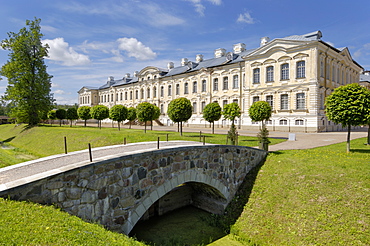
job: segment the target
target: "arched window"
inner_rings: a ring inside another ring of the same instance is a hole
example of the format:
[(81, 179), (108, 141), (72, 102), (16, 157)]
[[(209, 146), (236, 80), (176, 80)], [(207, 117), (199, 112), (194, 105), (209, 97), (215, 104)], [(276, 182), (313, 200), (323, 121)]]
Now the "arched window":
[(160, 91), (160, 97), (163, 97), (164, 95), (164, 88), (165, 87), (161, 86)]
[(144, 99), (144, 89), (141, 89), (141, 99)]
[(295, 120), (295, 125), (304, 125), (304, 121), (302, 119), (299, 119)]
[(214, 91), (218, 91), (218, 78), (215, 78), (213, 82), (213, 89)]
[(150, 88), (147, 88), (147, 98), (150, 98)]
[(195, 80), (193, 83), (193, 93), (197, 93), (197, 83)]
[(233, 89), (238, 89), (239, 87), (239, 80), (238, 75), (234, 75), (233, 78)]
[(203, 80), (202, 83), (202, 92), (206, 92), (207, 90), (207, 84), (206, 80)]
[(228, 90), (228, 77), (224, 77), (223, 80), (223, 90)]
[(176, 84), (176, 95), (179, 95), (180, 93), (180, 85), (178, 84)]
[(260, 83), (260, 68), (257, 68), (253, 69), (253, 84), (257, 84)]
[(188, 84), (187, 81), (184, 85), (184, 94), (188, 94), (189, 93), (188, 90)]
[(272, 66), (268, 66), (266, 69), (266, 82), (273, 82), (274, 80), (274, 67)]
[(170, 85), (168, 85), (168, 96), (171, 96), (172, 94), (172, 86)]
[(157, 91), (156, 87), (153, 87), (153, 97), (156, 98), (157, 96)]
[(305, 78), (305, 61), (300, 61), (298, 62), (297, 63), (297, 78)]
[(286, 119), (282, 119), (279, 121), (279, 125), (287, 125), (287, 120)]
[(283, 64), (281, 66), (281, 80), (289, 80), (289, 64), (287, 63)]

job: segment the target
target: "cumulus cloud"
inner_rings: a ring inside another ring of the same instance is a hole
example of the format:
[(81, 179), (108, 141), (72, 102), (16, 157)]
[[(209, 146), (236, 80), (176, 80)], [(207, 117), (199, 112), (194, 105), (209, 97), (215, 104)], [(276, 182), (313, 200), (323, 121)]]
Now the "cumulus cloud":
[(249, 12), (245, 12), (247, 13), (240, 14), (237, 20), (238, 24), (239, 23), (254, 24), (255, 23), (255, 19), (253, 18), (252, 17)]
[(370, 56), (370, 43), (367, 43), (365, 44), (359, 49), (354, 53), (354, 58), (358, 59), (359, 58), (365, 56)]
[[(203, 3), (205, 1), (199, 0), (186, 0), (192, 3), (195, 8), (195, 10), (199, 15), (204, 16), (205, 7)], [(209, 2), (215, 5), (220, 5), (222, 4), (222, 0), (206, 0)]]
[(59, 95), (68, 95), (72, 93), (68, 92), (68, 93), (63, 90), (58, 89), (60, 90), (56, 90), (52, 93)]
[(63, 38), (56, 38), (52, 40), (49, 39), (43, 40), (43, 44), (48, 44), (50, 48), (49, 51), (49, 56), (47, 59), (58, 62), (65, 66), (72, 66), (85, 65), (90, 63), (90, 60), (88, 56), (83, 54), (77, 53), (72, 47), (71, 48), (67, 42), (65, 42)]
[(142, 43), (135, 38), (121, 38), (117, 40), (119, 50), (126, 51), (129, 57), (133, 57), (140, 61), (149, 60), (156, 58), (157, 54), (154, 52), (148, 47), (147, 47)]

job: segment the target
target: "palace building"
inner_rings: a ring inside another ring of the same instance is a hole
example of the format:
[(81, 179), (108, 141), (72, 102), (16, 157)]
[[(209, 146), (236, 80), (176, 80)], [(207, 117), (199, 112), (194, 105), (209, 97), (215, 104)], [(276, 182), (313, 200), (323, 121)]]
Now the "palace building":
[[(142, 102), (149, 102), (159, 107), (161, 111), (160, 121), (166, 125), (172, 124), (167, 114), (167, 107), (172, 100), (181, 97), (189, 98), (193, 106), (193, 114), (186, 124), (194, 126), (208, 126), (208, 122), (203, 119), (202, 112), (205, 106), (212, 102), (218, 102), (222, 108), (225, 104), (234, 102), (238, 103), (242, 111), (242, 116), (237, 120), (236, 124), (243, 129), (255, 129), (259, 127), (258, 123), (252, 122), (248, 115), (248, 109), (255, 102), (261, 100), (267, 101), (272, 107), (273, 111), (271, 119), (267, 123), (269, 130), (278, 131), (308, 132), (336, 131), (341, 129), (341, 125), (337, 125), (327, 119), (325, 115), (324, 106), (325, 98), (332, 93), (335, 88), (350, 83), (359, 83), (363, 68), (353, 60), (348, 48), (335, 48), (331, 44), (321, 40), (323, 34), (319, 31), (306, 34), (290, 36), (271, 40), (267, 37), (261, 38), (260, 48), (248, 49), (244, 43), (235, 44), (232, 51), (228, 52), (224, 48), (215, 49), (213, 58), (204, 59), (203, 55), (198, 54), (193, 61), (183, 58), (180, 66), (174, 66), (174, 62), (169, 62), (166, 69), (150, 66), (143, 68), (140, 72), (136, 72), (132, 75), (126, 74), (122, 79), (116, 79), (109, 77), (107, 82), (98, 88), (85, 86), (79, 90), (79, 106), (85, 106), (104, 105), (110, 107), (117, 104), (121, 104), (127, 107), (135, 107)], [(231, 123), (221, 118), (215, 125), (221, 128)]]

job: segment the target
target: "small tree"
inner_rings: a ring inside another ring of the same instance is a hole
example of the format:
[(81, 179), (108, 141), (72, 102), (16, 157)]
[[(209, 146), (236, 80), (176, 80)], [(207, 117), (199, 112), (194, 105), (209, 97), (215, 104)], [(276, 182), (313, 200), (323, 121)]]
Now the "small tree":
[(56, 110), (51, 110), (49, 111), (47, 117), (48, 115), (48, 120), (49, 118), (52, 126), (52, 121), (56, 119), (57, 119), (56, 116)]
[(240, 117), (241, 115), (240, 107), (239, 107), (237, 103), (230, 103), (232, 104), (227, 104), (225, 105), (222, 113), (225, 119), (227, 119), (231, 120), (232, 124), (230, 129), (228, 132), (228, 139), (230, 139), (232, 145), (235, 145), (237, 137), (237, 133), (234, 121), (236, 117)]
[(145, 122), (145, 128), (144, 132), (146, 133), (146, 122), (152, 120), (156, 112), (155, 111), (154, 105), (147, 102), (143, 102), (139, 104), (136, 109), (137, 111), (137, 117), (140, 121)]
[(64, 109), (57, 109), (56, 112), (56, 118), (59, 119), (60, 127), (61, 125), (62, 120), (66, 118), (66, 110)]
[(70, 127), (72, 127), (73, 120), (77, 120), (79, 118), (78, 116), (77, 109), (75, 108), (68, 108), (66, 112), (66, 119), (70, 120)]
[(220, 106), (216, 101), (205, 106), (203, 110), (203, 118), (207, 121), (211, 123), (212, 123), (212, 134), (214, 134), (214, 121), (218, 121), (221, 117), (222, 110)]
[(191, 117), (193, 109), (190, 100), (187, 99), (183, 97), (179, 98), (178, 98), (171, 101), (168, 107), (167, 113), (169, 117), (173, 122), (180, 123), (180, 134), (182, 137), (182, 122), (186, 121)]
[(80, 119), (84, 120), (84, 127), (86, 127), (86, 123), (88, 119), (91, 119), (90, 109), (92, 109), (88, 106), (82, 106), (78, 108), (77, 113)]
[(121, 105), (114, 105), (109, 111), (109, 118), (113, 120), (118, 122), (118, 128), (120, 132), (120, 123), (126, 119), (127, 115), (127, 108), (125, 106)]
[(269, 132), (266, 127), (265, 121), (270, 119), (272, 113), (272, 109), (270, 105), (270, 104), (265, 101), (258, 101), (254, 103), (253, 103), (251, 107), (249, 109), (249, 115), (252, 120), (253, 121), (257, 122), (261, 122), (262, 124), (260, 131), (260, 132), (257, 136), (259, 140), (261, 149), (268, 150), (268, 144), (271, 142), (268, 140), (268, 136)]
[(151, 121), (151, 130), (153, 130), (153, 120), (157, 120), (158, 119), (160, 115), (160, 111), (159, 107), (158, 107), (155, 105), (153, 105), (154, 109), (154, 112), (153, 117)]
[(337, 124), (342, 124), (343, 127), (347, 127), (348, 130), (347, 135), (347, 153), (351, 152), (350, 151), (350, 140), (351, 126), (366, 125), (370, 120), (370, 91), (356, 83), (355, 83), (337, 87), (332, 94), (328, 96), (325, 103), (326, 109), (326, 114), (329, 120), (330, 120)]
[(128, 108), (127, 119), (128, 121), (129, 119), (129, 127), (131, 130), (131, 122), (136, 119), (136, 109), (137, 108), (132, 107)]
[(91, 108), (90, 113), (92, 118), (98, 120), (98, 125), (101, 130), (101, 120), (103, 120), (109, 117), (109, 111), (108, 107), (107, 107), (103, 105), (96, 105)]

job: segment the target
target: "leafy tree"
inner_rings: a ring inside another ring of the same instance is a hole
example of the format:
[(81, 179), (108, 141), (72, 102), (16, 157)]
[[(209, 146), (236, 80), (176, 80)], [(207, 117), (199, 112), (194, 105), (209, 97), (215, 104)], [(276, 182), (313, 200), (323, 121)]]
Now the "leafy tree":
[(78, 116), (77, 109), (74, 107), (70, 108), (68, 108), (66, 112), (66, 119), (70, 120), (70, 127), (72, 127), (72, 124), (73, 120), (77, 120), (79, 118)]
[(47, 115), (48, 116), (48, 120), (49, 118), (52, 126), (52, 124), (53, 120), (57, 119), (56, 114), (56, 110), (50, 110)]
[(257, 136), (259, 140), (261, 145), (260, 148), (263, 149), (267, 151), (268, 149), (268, 143), (271, 143), (268, 139), (268, 135), (269, 133), (266, 127), (265, 121), (270, 119), (272, 113), (272, 109), (270, 105), (270, 104), (265, 101), (256, 101), (258, 102), (253, 103), (251, 107), (249, 109), (249, 115), (252, 120), (252, 121), (259, 122), (259, 120), (262, 124), (262, 128), (261, 126), (260, 132)]
[(145, 128), (144, 132), (146, 133), (146, 122), (148, 121), (152, 121), (154, 117), (156, 114), (155, 106), (154, 105), (147, 102), (142, 102), (137, 106), (136, 111), (137, 117), (140, 121), (145, 122)]
[(127, 117), (127, 111), (128, 111), (126, 107), (122, 105), (115, 105), (110, 109), (109, 114), (109, 118), (113, 120), (118, 122), (118, 128), (120, 131), (120, 123), (126, 119)]
[(7, 63), (2, 66), (0, 71), (0, 75), (7, 77), (8, 83), (5, 94), (5, 99), (11, 101), (13, 106), (11, 115), (16, 118), (18, 122), (26, 122), (29, 126), (33, 126), (39, 123), (42, 112), (46, 113), (50, 110), (54, 100), (51, 91), (51, 77), (46, 70), (47, 66), (44, 63), (44, 59), (48, 54), (48, 45), (43, 45), (41, 39), (43, 36), (40, 31), (40, 19), (35, 18), (34, 21), (26, 20), (26, 27), (22, 28), (19, 33), (9, 32), (8, 35), (9, 38), (1, 41), (1, 47), (5, 50), (10, 51)]
[(159, 107), (155, 106), (157, 105), (152, 105), (154, 106), (154, 111), (155, 111), (152, 118), (151, 123), (151, 130), (153, 130), (153, 120), (157, 120), (158, 119), (160, 115), (160, 111)]
[(90, 109), (90, 113), (92, 118), (98, 120), (98, 125), (101, 130), (101, 120), (103, 120), (109, 117), (109, 111), (108, 107), (107, 107), (103, 105), (95, 105)]
[(182, 122), (186, 121), (191, 118), (192, 112), (192, 107), (191, 102), (187, 98), (181, 97), (182, 98), (178, 98), (171, 101), (168, 107), (168, 111), (167, 112), (169, 117), (173, 122), (180, 123), (180, 133), (182, 137)]
[(60, 125), (61, 127), (61, 121), (64, 119), (66, 119), (66, 110), (64, 109), (57, 109), (56, 112), (56, 118), (59, 119)]
[(356, 126), (363, 125), (367, 124), (370, 120), (370, 91), (356, 83), (355, 83), (337, 87), (332, 94), (328, 96), (325, 103), (326, 109), (326, 114), (329, 120), (330, 120), (337, 124), (342, 124), (343, 127), (347, 127), (348, 130), (347, 135), (347, 153), (351, 152), (350, 151), (350, 140), (351, 126)]
[(132, 107), (128, 108), (127, 119), (128, 121), (129, 119), (129, 127), (131, 130), (131, 122), (136, 119), (136, 109), (137, 108)]
[(235, 145), (237, 137), (237, 133), (236, 128), (234, 123), (235, 119), (236, 118), (241, 116), (241, 111), (239, 105), (236, 103), (230, 103), (232, 104), (227, 104), (225, 105), (222, 113), (225, 119), (227, 119), (231, 120), (232, 124), (230, 129), (228, 132), (228, 139), (230, 139), (232, 145)]
[(221, 117), (222, 110), (220, 106), (216, 101), (205, 106), (203, 110), (203, 116), (205, 120), (211, 123), (212, 123), (212, 134), (214, 134), (214, 121), (218, 121)]
[(82, 106), (78, 108), (77, 113), (80, 119), (84, 120), (84, 127), (86, 127), (86, 123), (88, 119), (91, 119), (91, 115), (90, 112), (91, 108), (88, 106)]

